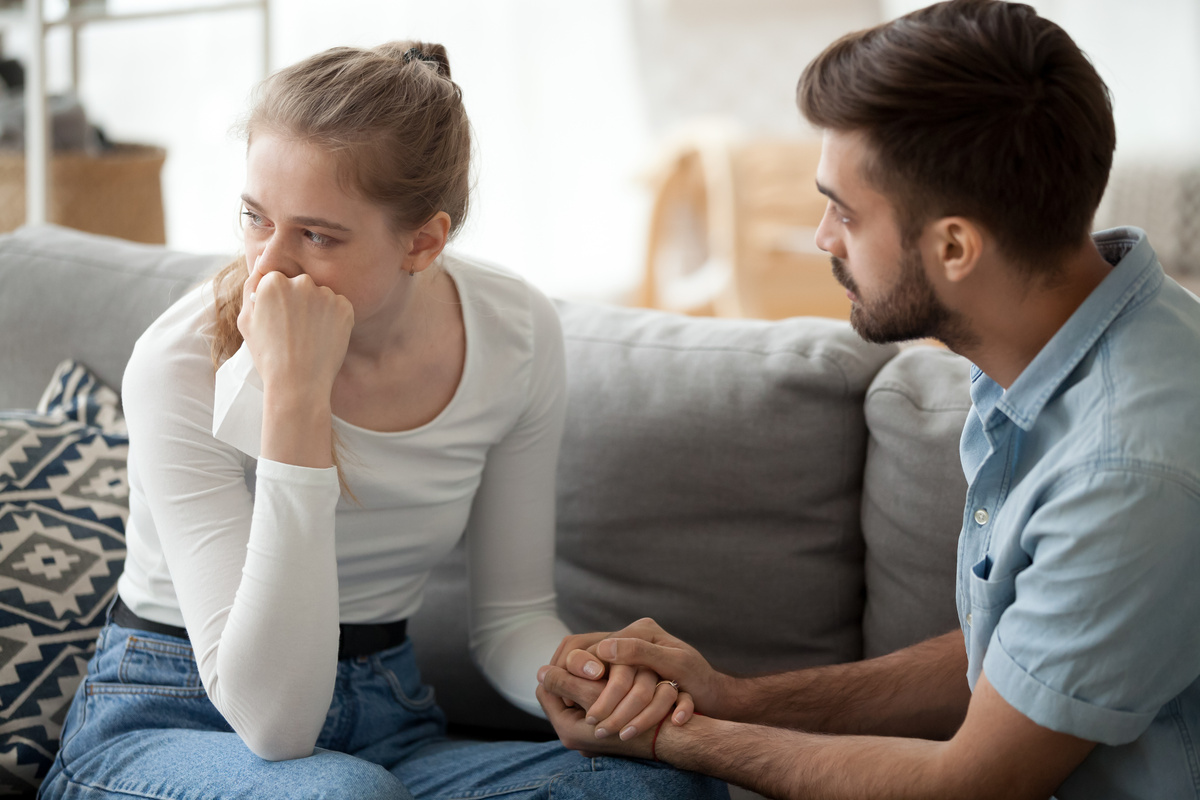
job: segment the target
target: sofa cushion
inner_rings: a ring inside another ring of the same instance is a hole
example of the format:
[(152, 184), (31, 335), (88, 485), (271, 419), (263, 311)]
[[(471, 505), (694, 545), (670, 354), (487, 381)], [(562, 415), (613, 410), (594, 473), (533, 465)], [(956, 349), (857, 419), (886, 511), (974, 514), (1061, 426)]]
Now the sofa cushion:
[(0, 236), (0, 348), (0, 408), (30, 408), (37, 402), (47, 377), (62, 360), (73, 358), (87, 364), (104, 383), (117, 389), (134, 342), (151, 322), (201, 278), (220, 267), (221, 258), (174, 253), (161, 247), (135, 244), (55, 226), (36, 226)]
[(83, 366), (70, 361), (59, 367), (38, 411), (0, 411), (0, 795), (29, 796), (51, 766), (70, 699), (86, 671), (86, 665), (123, 566), (128, 497), (126, 466), (127, 439), (115, 392), (99, 384)]
[(969, 407), (969, 363), (961, 357), (936, 347), (918, 346), (907, 349), (881, 369), (867, 392), (865, 411), (869, 431), (862, 513), (863, 534), (866, 545), (866, 605), (863, 622), (864, 657), (876, 657), (956, 628), (955, 583), (958, 534), (961, 528), (966, 486), (958, 452), (959, 439)]
[[(866, 439), (862, 401), (872, 377), (897, 349), (865, 344), (845, 323), (815, 318), (779, 321), (723, 320), (562, 302), (558, 306), (565, 333), (568, 374), (568, 412), (558, 475), (558, 585), (560, 614), (573, 631), (612, 630), (648, 615), (696, 646), (720, 668), (737, 672), (766, 671), (856, 659), (862, 654), (862, 542), (858, 520)], [(465, 587), (460, 564), (451, 561), (434, 574), (426, 605), (412, 626), (422, 664), (452, 720), (468, 719), (482, 708), (505, 725), (526, 725), (474, 676), (458, 673), (442, 681), (434, 667), (450, 662), (438, 649), (465, 648)]]

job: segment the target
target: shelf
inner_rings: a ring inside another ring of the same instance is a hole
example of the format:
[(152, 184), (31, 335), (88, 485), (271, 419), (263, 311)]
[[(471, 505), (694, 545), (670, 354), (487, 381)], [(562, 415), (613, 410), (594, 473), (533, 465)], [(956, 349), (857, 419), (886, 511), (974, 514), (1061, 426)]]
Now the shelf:
[[(163, 8), (143, 11), (115, 12), (108, 10), (104, 2), (83, 3), (70, 8), (64, 15), (43, 19), (42, 25), (45, 30), (61, 27), (82, 27), (90, 24), (108, 22), (122, 22), (244, 10), (251, 11), (262, 10), (266, 0), (238, 0), (238, 1)], [(25, 27), (29, 24), (29, 15), (26, 10), (18, 8), (6, 8), (0, 11), (0, 30)]]
[(26, 69), (25, 101), (26, 135), (26, 224), (46, 223), (49, 204), (48, 165), (50, 154), (45, 81), (45, 39), (47, 32), (55, 28), (66, 28), (70, 31), (71, 87), (78, 86), (80, 61), (78, 39), (80, 29), (91, 24), (114, 23), (239, 11), (259, 11), (262, 15), (263, 77), (270, 71), (270, 0), (241, 0), (139, 11), (113, 12), (108, 9), (105, 0), (71, 3), (63, 15), (46, 19), (44, 0), (25, 0), (24, 9), (0, 9), (0, 32), (17, 28), (27, 28), (31, 34), (31, 50)]

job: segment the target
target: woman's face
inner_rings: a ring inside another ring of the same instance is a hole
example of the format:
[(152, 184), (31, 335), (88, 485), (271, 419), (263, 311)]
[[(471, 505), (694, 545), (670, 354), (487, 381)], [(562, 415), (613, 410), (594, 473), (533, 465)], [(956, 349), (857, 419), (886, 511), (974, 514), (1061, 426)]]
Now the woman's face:
[(339, 184), (336, 161), (330, 154), (310, 144), (267, 133), (253, 136), (248, 149), (246, 189), (242, 195), (247, 266), (262, 272), (278, 271), (290, 277), (307, 274), (314, 282), (348, 298), (354, 308), (356, 325), (394, 304), (406, 293), (403, 281), (410, 280), (404, 264), (409, 242), (391, 230), (385, 209), (347, 191)]

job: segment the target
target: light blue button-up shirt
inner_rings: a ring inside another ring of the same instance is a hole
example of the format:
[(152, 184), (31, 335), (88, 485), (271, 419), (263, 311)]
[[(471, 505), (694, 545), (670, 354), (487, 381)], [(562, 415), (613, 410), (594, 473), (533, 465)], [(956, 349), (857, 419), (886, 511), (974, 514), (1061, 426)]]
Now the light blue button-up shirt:
[(972, 408), (961, 438), (961, 459), (969, 485), (958, 552), (957, 605), (969, 657), (968, 680), (973, 690), (982, 670), (1004, 699), (1039, 725), (1101, 743), (1055, 794), (1059, 800), (1125, 798), (1200, 798), (1200, 300), (1166, 277), (1143, 231), (1124, 227), (1094, 235), (1101, 252), (1114, 268), (1006, 391), (979, 370), (972, 370)]

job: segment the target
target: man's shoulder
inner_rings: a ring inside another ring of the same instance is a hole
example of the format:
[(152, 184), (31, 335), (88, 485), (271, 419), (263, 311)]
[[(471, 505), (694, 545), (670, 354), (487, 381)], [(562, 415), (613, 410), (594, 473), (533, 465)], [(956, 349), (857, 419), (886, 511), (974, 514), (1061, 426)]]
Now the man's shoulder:
[(1071, 436), (1091, 442), (1090, 452), (1080, 454), (1097, 465), (1102, 462), (1118, 469), (1122, 463), (1172, 471), (1200, 486), (1200, 427), (1193, 422), (1200, 417), (1200, 301), (1168, 278), (1142, 302), (1129, 307), (1108, 328), (1097, 344), (1091, 357), (1080, 364), (1076, 380), (1068, 382), (1060, 398), (1072, 423)]

